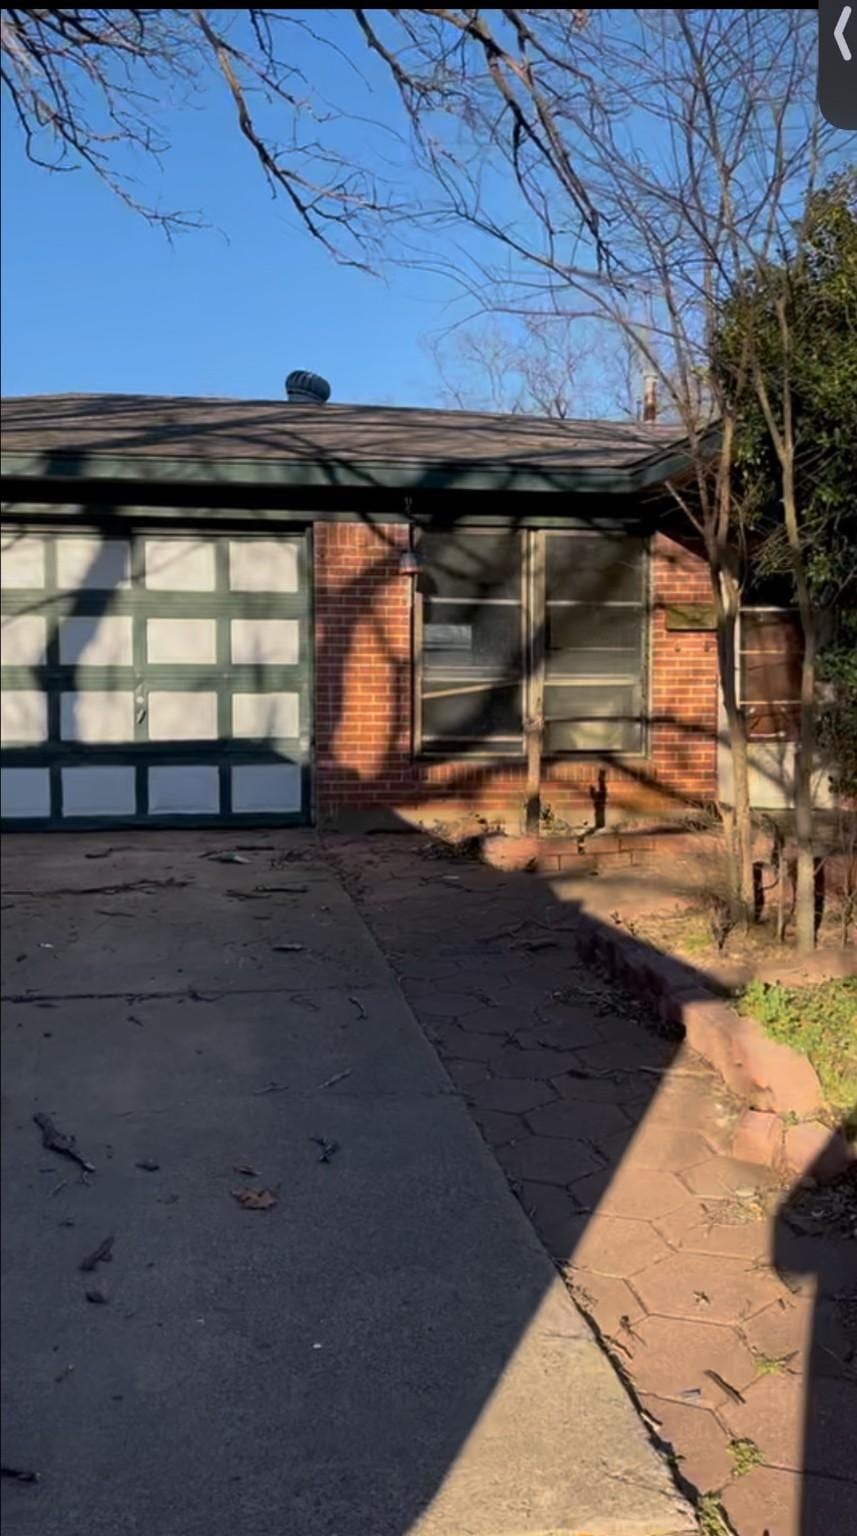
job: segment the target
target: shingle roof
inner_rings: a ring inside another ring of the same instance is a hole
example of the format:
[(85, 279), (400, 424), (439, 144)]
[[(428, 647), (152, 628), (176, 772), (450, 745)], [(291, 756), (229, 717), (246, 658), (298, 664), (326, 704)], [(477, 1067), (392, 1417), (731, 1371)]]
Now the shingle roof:
[(50, 461), (107, 456), (115, 460), (183, 459), (212, 462), (248, 460), (292, 463), (470, 465), (501, 471), (522, 468), (549, 471), (627, 470), (682, 440), (677, 426), (590, 420), (561, 421), (513, 415), (362, 405), (294, 405), (285, 401), (153, 396), (68, 394), (7, 398), (2, 405), (2, 452)]

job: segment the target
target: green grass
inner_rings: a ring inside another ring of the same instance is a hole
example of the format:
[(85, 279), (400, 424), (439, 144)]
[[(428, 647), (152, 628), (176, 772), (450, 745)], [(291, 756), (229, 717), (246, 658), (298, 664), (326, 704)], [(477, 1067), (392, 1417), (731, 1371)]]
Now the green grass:
[(713, 948), (713, 942), (711, 932), (707, 921), (704, 916), (692, 915), (685, 922), (679, 931), (678, 942), (681, 949), (688, 954), (702, 953)]
[(729, 1450), (733, 1464), (733, 1476), (738, 1477), (745, 1476), (762, 1462), (762, 1455), (756, 1443), (750, 1438), (741, 1437), (732, 1439), (729, 1443)]
[(730, 1536), (730, 1528), (726, 1521), (722, 1505), (716, 1494), (708, 1493), (701, 1498), (697, 1507), (700, 1529), (702, 1536)]
[(807, 1056), (818, 1074), (825, 1096), (832, 1109), (843, 1116), (850, 1135), (857, 1133), (857, 978), (832, 980), (800, 988), (788, 987), (778, 983), (753, 982), (744, 989), (738, 1001), (739, 1012), (755, 1017), (773, 1039), (793, 1047)]
[(786, 1357), (774, 1357), (763, 1354), (759, 1354), (754, 1357), (755, 1371), (760, 1376), (779, 1374), (785, 1370), (788, 1362)]

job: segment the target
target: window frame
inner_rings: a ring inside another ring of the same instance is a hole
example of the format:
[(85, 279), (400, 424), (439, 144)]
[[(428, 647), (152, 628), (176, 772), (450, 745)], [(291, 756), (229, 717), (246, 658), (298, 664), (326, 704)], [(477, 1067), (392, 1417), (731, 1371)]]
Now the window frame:
[[(747, 604), (740, 607), (736, 627), (735, 669), (736, 695), (739, 707), (744, 717), (748, 743), (759, 742), (793, 742), (797, 737), (786, 730), (763, 733), (749, 731), (750, 710), (765, 710), (769, 713), (790, 710), (796, 716), (800, 703), (799, 695), (791, 699), (748, 699), (744, 696), (742, 672), (744, 655), (749, 654), (744, 647), (744, 618), (756, 614), (773, 614), (797, 620), (799, 625), (799, 613), (795, 606), (771, 604)], [(771, 651), (770, 655), (785, 658), (791, 654), (787, 651)]]
[[(591, 537), (599, 531), (590, 527), (512, 529), (521, 543), (521, 673), (522, 731), (516, 744), (509, 737), (485, 736), (465, 744), (463, 739), (428, 736), (423, 729), (424, 686), (427, 680), (424, 635), (424, 596), (415, 582), (412, 609), (412, 637), (413, 641), (412, 690), (413, 748), (415, 756), (431, 761), (505, 760), (518, 763), (527, 758), (527, 721), (543, 713), (546, 684), (593, 687), (620, 683), (639, 687), (640, 711), (639, 746), (632, 749), (608, 748), (566, 748), (543, 752), (544, 761), (597, 760), (639, 761), (648, 755), (650, 732), (652, 574), (651, 535), (637, 522), (625, 526), (607, 526), (602, 531), (606, 537), (620, 535), (640, 540), (639, 599), (606, 600), (604, 607), (638, 608), (640, 615), (640, 662), (638, 674), (606, 674), (549, 680), (547, 673), (547, 540), (552, 537)], [(494, 534), (510, 530), (503, 524), (479, 526), (465, 525), (467, 535)], [(470, 599), (475, 602), (513, 606), (516, 600), (510, 599)], [(582, 600), (560, 600), (566, 606), (589, 606)], [(441, 533), (441, 528), (417, 530), (417, 551), (422, 532)], [(461, 603), (468, 599), (433, 599)]]
[[(639, 688), (640, 713), (639, 722), (639, 746), (632, 748), (579, 748), (545, 749), (543, 755), (547, 760), (582, 759), (590, 758), (638, 759), (646, 755), (648, 745), (649, 713), (650, 549), (650, 539), (642, 530), (631, 527), (620, 530), (625, 537), (640, 539), (639, 595), (637, 599), (605, 599), (599, 606), (606, 608), (635, 609), (640, 613), (640, 647), (639, 670), (633, 675), (625, 673), (594, 674), (578, 676), (550, 676), (548, 667), (547, 633), (548, 605), (546, 586), (547, 558), (547, 539), (561, 537), (593, 537), (592, 528), (539, 530), (538, 536), (544, 543), (545, 590), (543, 594), (542, 621), (541, 627), (544, 640), (544, 686), (591, 687), (610, 685), (624, 685)], [(550, 599), (553, 605), (565, 607), (591, 607), (596, 605), (581, 599)], [(609, 535), (613, 530), (603, 530)]]

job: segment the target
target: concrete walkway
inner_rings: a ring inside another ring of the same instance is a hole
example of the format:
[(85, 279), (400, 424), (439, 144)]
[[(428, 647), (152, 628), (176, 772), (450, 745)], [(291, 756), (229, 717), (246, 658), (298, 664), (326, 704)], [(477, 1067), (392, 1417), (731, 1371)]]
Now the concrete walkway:
[[(40, 1481), (3, 1480), (5, 1536), (560, 1536), (678, 1536), (696, 1525), (612, 1367), (561, 1282), (347, 894), (308, 836), (117, 835), (9, 838), (3, 862), (4, 980), (3, 1463)], [(79, 1146), (93, 1173), (41, 1144), (34, 1113), (48, 1114)], [(244, 1209), (234, 1191), (272, 1191), (268, 1209)], [(254, 845), (228, 864), (200, 856), (241, 842)]]
[[(417, 838), (376, 837), (360, 841), (328, 840), (327, 845), (400, 978), (406, 994), (540, 1237), (637, 1398), (643, 1412), (708, 1513), (707, 1532), (760, 1536), (853, 1536), (857, 1529), (857, 1188), (786, 1191), (762, 1166), (736, 1162), (723, 1151), (738, 1107), (706, 1064), (667, 1037), (620, 991), (574, 958), (574, 910), (592, 894), (606, 919), (611, 906), (602, 882), (497, 873), (468, 860), (428, 857), (438, 851)], [(629, 912), (628, 895), (614, 880), (610, 895)]]

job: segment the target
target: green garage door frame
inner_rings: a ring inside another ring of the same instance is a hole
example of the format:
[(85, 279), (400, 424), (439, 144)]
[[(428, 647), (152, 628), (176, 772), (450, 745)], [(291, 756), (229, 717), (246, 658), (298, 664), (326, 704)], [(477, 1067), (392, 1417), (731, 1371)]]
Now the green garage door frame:
[[(3, 818), (3, 830), (88, 830), (132, 826), (159, 827), (304, 825), (312, 820), (312, 686), (311, 527), (263, 525), (257, 534), (239, 526), (169, 522), (126, 523), (14, 521), (6, 515), (2, 538), (28, 534), (45, 540), (45, 585), (40, 588), (2, 588), (2, 615), (43, 614), (48, 618), (46, 666), (2, 666), (2, 690), (38, 689), (47, 696), (47, 740), (34, 745), (2, 745), (2, 768), (49, 768), (50, 816)], [(88, 690), (134, 691), (134, 742), (90, 745), (60, 739), (60, 695), (84, 687)], [(57, 582), (57, 539), (94, 537), (130, 543), (130, 586), (125, 589), (60, 591)], [(61, 618), (103, 615), (132, 617), (133, 665), (103, 667), (60, 664), (58, 631)], [(146, 538), (210, 541), (215, 551), (215, 587), (208, 592), (151, 590), (143, 585)], [(135, 767), (135, 814), (62, 815), (62, 770), (72, 766)], [(148, 693), (155, 690), (198, 690), (217, 694), (218, 740), (147, 741)], [(229, 542), (284, 541), (297, 546), (297, 592), (231, 592), (229, 585)], [(148, 767), (164, 765), (217, 765), (220, 806), (219, 813), (148, 813)], [(216, 621), (217, 659), (215, 664), (147, 663), (145, 620), (153, 618), (211, 618)], [(233, 812), (231, 770), (239, 765), (293, 764), (299, 769), (300, 807), (293, 811)], [(230, 650), (231, 618), (294, 619), (298, 625), (298, 659), (296, 664), (232, 664)], [(232, 694), (239, 693), (295, 692), (299, 700), (299, 735), (289, 738), (235, 739), (232, 734)]]

